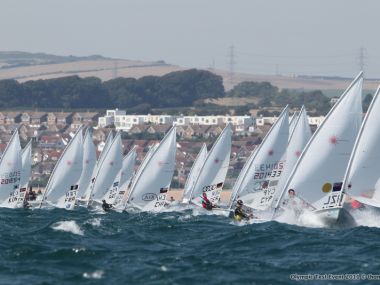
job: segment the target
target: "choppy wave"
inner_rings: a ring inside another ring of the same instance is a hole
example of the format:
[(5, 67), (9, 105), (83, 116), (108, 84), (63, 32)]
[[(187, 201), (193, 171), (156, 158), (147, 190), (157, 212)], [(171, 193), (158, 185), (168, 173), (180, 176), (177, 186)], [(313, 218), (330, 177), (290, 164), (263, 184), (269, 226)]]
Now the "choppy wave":
[[(367, 273), (377, 274), (379, 266), (380, 247), (378, 214), (362, 211), (353, 214), (362, 226), (345, 229), (336, 229), (305, 227), (275, 221), (251, 224), (235, 223), (223, 215), (205, 215), (202, 210), (190, 210), (157, 214), (139, 213), (119, 213), (113, 212), (105, 214), (83, 210), (75, 211), (55, 210), (18, 210), (0, 209), (0, 284), (172, 284), (295, 284), (288, 276), (293, 273), (303, 274), (326, 273), (336, 274), (347, 273)], [(360, 284), (360, 282), (348, 282), (335, 281), (330, 284)], [(326, 284), (326, 282), (310, 282), (309, 284)], [(371, 284), (367, 281), (362, 284)]]
[(75, 221), (60, 221), (53, 224), (52, 227), (54, 230), (68, 232), (78, 235), (84, 235), (84, 233)]

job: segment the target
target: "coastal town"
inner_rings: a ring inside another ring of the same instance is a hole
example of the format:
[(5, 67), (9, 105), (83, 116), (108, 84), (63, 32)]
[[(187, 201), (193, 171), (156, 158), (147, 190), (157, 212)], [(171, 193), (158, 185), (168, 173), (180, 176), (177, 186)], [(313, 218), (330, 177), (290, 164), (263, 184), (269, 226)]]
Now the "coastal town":
[[(181, 188), (185, 184), (186, 178), (197, 155), (204, 142), (210, 148), (227, 123), (232, 124), (233, 136), (230, 165), (226, 181), (225, 188), (229, 189), (233, 183), (247, 158), (252, 151), (262, 140), (272, 125), (276, 121), (277, 117), (254, 117), (250, 115), (238, 116), (204, 116), (142, 115), (127, 115), (124, 110), (114, 109), (103, 112), (48, 112), (24, 111), (0, 112), (0, 150), (4, 151), (13, 131), (18, 128), (23, 146), (31, 139), (33, 143), (32, 156), (32, 187), (44, 187), (51, 173), (63, 150), (81, 124), (94, 130), (92, 134), (98, 156), (102, 150), (109, 132), (121, 131), (122, 141), (125, 154), (134, 146), (136, 146), (137, 158), (136, 168), (140, 164), (150, 146), (159, 141), (173, 125), (177, 125), (177, 136), (178, 140), (176, 158), (176, 167), (171, 188)], [(314, 129), (320, 125), (324, 118), (325, 117), (309, 117), (309, 124)]]

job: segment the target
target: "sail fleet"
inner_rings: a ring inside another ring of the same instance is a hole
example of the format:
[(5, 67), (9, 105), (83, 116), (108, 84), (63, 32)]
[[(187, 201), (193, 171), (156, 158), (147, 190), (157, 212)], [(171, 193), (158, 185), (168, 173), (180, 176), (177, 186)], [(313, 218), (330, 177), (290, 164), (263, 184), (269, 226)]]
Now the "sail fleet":
[[(238, 200), (257, 220), (271, 220), (289, 210), (299, 218), (306, 213), (313, 213), (328, 224), (335, 223), (344, 212), (349, 202), (355, 201), (363, 205), (380, 208), (380, 130), (377, 126), (380, 116), (379, 87), (363, 120), (362, 107), (362, 94), (363, 76), (361, 72), (353, 81), (327, 115), (323, 123), (312, 135), (307, 119), (306, 109), (304, 107), (289, 120), (288, 106), (286, 106), (259, 146), (254, 149), (242, 169), (232, 189), (229, 202), (224, 206), (219, 202), (229, 167), (232, 136), (232, 128), (228, 123), (209, 151), (205, 143), (198, 153), (187, 179), (179, 206), (186, 207), (201, 207), (206, 198), (216, 209), (229, 213), (235, 206)], [(174, 125), (159, 144), (152, 145), (135, 173), (136, 149), (132, 148), (123, 158), (121, 133), (109, 134), (98, 160), (90, 129), (79, 128), (63, 152), (52, 172), (43, 195), (36, 201), (29, 201), (27, 193), (28, 185), (31, 174), (31, 141), (22, 150), (17, 128), (14, 132), (0, 160), (0, 207), (15, 208), (27, 207), (42, 208), (62, 208), (71, 210), (77, 207), (99, 207), (104, 203), (110, 204), (114, 209), (122, 211), (132, 209), (139, 211), (159, 212), (178, 209), (168, 201), (167, 196), (175, 169), (175, 161), (177, 144), (176, 128)]]

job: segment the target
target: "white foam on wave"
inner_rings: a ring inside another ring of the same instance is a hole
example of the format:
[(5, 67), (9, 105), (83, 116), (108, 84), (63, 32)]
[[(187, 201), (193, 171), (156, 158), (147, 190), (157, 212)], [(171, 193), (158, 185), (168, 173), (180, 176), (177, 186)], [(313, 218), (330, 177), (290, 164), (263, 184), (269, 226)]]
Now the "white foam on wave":
[(229, 215), (229, 210), (225, 209), (217, 208), (209, 211), (203, 208), (196, 206), (195, 205), (192, 209), (192, 214), (193, 216), (206, 215), (214, 215), (228, 217)]
[(299, 225), (306, 227), (316, 228), (320, 228), (327, 227), (327, 226), (321, 219), (317, 214), (310, 211), (305, 211), (300, 215), (299, 220)]
[(95, 227), (97, 227), (101, 225), (101, 218), (93, 218), (88, 220), (87, 219), (86, 224), (89, 224)]
[(185, 214), (187, 215), (180, 216), (178, 217), (178, 221), (184, 221), (189, 220), (193, 217), (189, 214)]
[(71, 220), (72, 221), (61, 221), (54, 223), (51, 227), (52, 229), (60, 231), (69, 232), (78, 235), (84, 235), (84, 233), (75, 221)]
[(362, 226), (373, 227), (380, 228), (380, 212), (374, 209), (368, 208), (364, 209), (350, 211), (350, 213), (356, 221), (357, 225)]
[(306, 227), (317, 228), (326, 227), (326, 226), (318, 215), (310, 211), (305, 211), (299, 216), (297, 216), (295, 212), (291, 209), (284, 209), (284, 210), (281, 215), (280, 215), (274, 219), (280, 223), (284, 223), (288, 224), (301, 226)]
[(82, 247), (78, 247), (77, 249), (76, 247), (71, 250), (76, 253), (87, 251), (86, 250), (86, 248)]
[(101, 279), (103, 277), (104, 273), (104, 271), (102, 270), (96, 270), (96, 271), (88, 273), (89, 272), (84, 272), (83, 275), (84, 278), (89, 279)]

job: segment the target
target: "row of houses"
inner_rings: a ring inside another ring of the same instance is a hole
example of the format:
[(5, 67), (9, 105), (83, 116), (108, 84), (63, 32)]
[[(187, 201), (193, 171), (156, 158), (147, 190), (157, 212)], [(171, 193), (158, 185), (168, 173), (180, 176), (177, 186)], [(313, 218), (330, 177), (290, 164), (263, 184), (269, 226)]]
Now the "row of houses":
[(14, 111), (10, 112), (0, 112), (0, 125), (7, 125), (24, 124), (29, 127), (38, 129), (42, 126), (53, 126), (62, 127), (69, 126), (73, 129), (77, 129), (81, 124), (88, 125), (96, 125), (97, 120), (100, 114), (97, 112), (32, 112), (34, 111), (29, 112)]
[[(278, 117), (265, 117), (261, 116), (257, 118), (256, 119), (256, 126), (258, 126), (271, 125), (275, 123)], [(325, 116), (312, 117), (308, 116), (308, 119), (309, 125), (316, 127), (318, 127), (321, 125), (325, 118)]]
[[(148, 125), (165, 125), (188, 126), (211, 126), (224, 125), (229, 123), (237, 128), (241, 132), (253, 132), (256, 126), (272, 125), (277, 119), (277, 117), (265, 117), (261, 116), (256, 118), (247, 115), (243, 116), (233, 116), (227, 115), (223, 116), (219, 115), (213, 116), (190, 116), (154, 115), (149, 114), (145, 115), (126, 115), (125, 110), (114, 109), (116, 110), (107, 110), (106, 115), (98, 118), (98, 127), (102, 128), (110, 126), (114, 126), (116, 130), (119, 130), (125, 132), (129, 132), (134, 129), (135, 126)], [(318, 127), (323, 121), (325, 116), (320, 116), (318, 117), (308, 117), (309, 121), (309, 124)]]
[(244, 115), (246, 116), (232, 116), (228, 115), (224, 116), (219, 115), (215, 116), (191, 116), (153, 115), (149, 114), (145, 115), (126, 115), (125, 110), (114, 109), (116, 110), (107, 110), (105, 116), (98, 118), (98, 127), (103, 128), (109, 126), (114, 125), (117, 130), (128, 132), (136, 125), (150, 124), (155, 125), (165, 125), (188, 126), (211, 126), (224, 125), (228, 123), (232, 124), (234, 126), (238, 126), (242, 129), (254, 128), (255, 120), (252, 116)]

